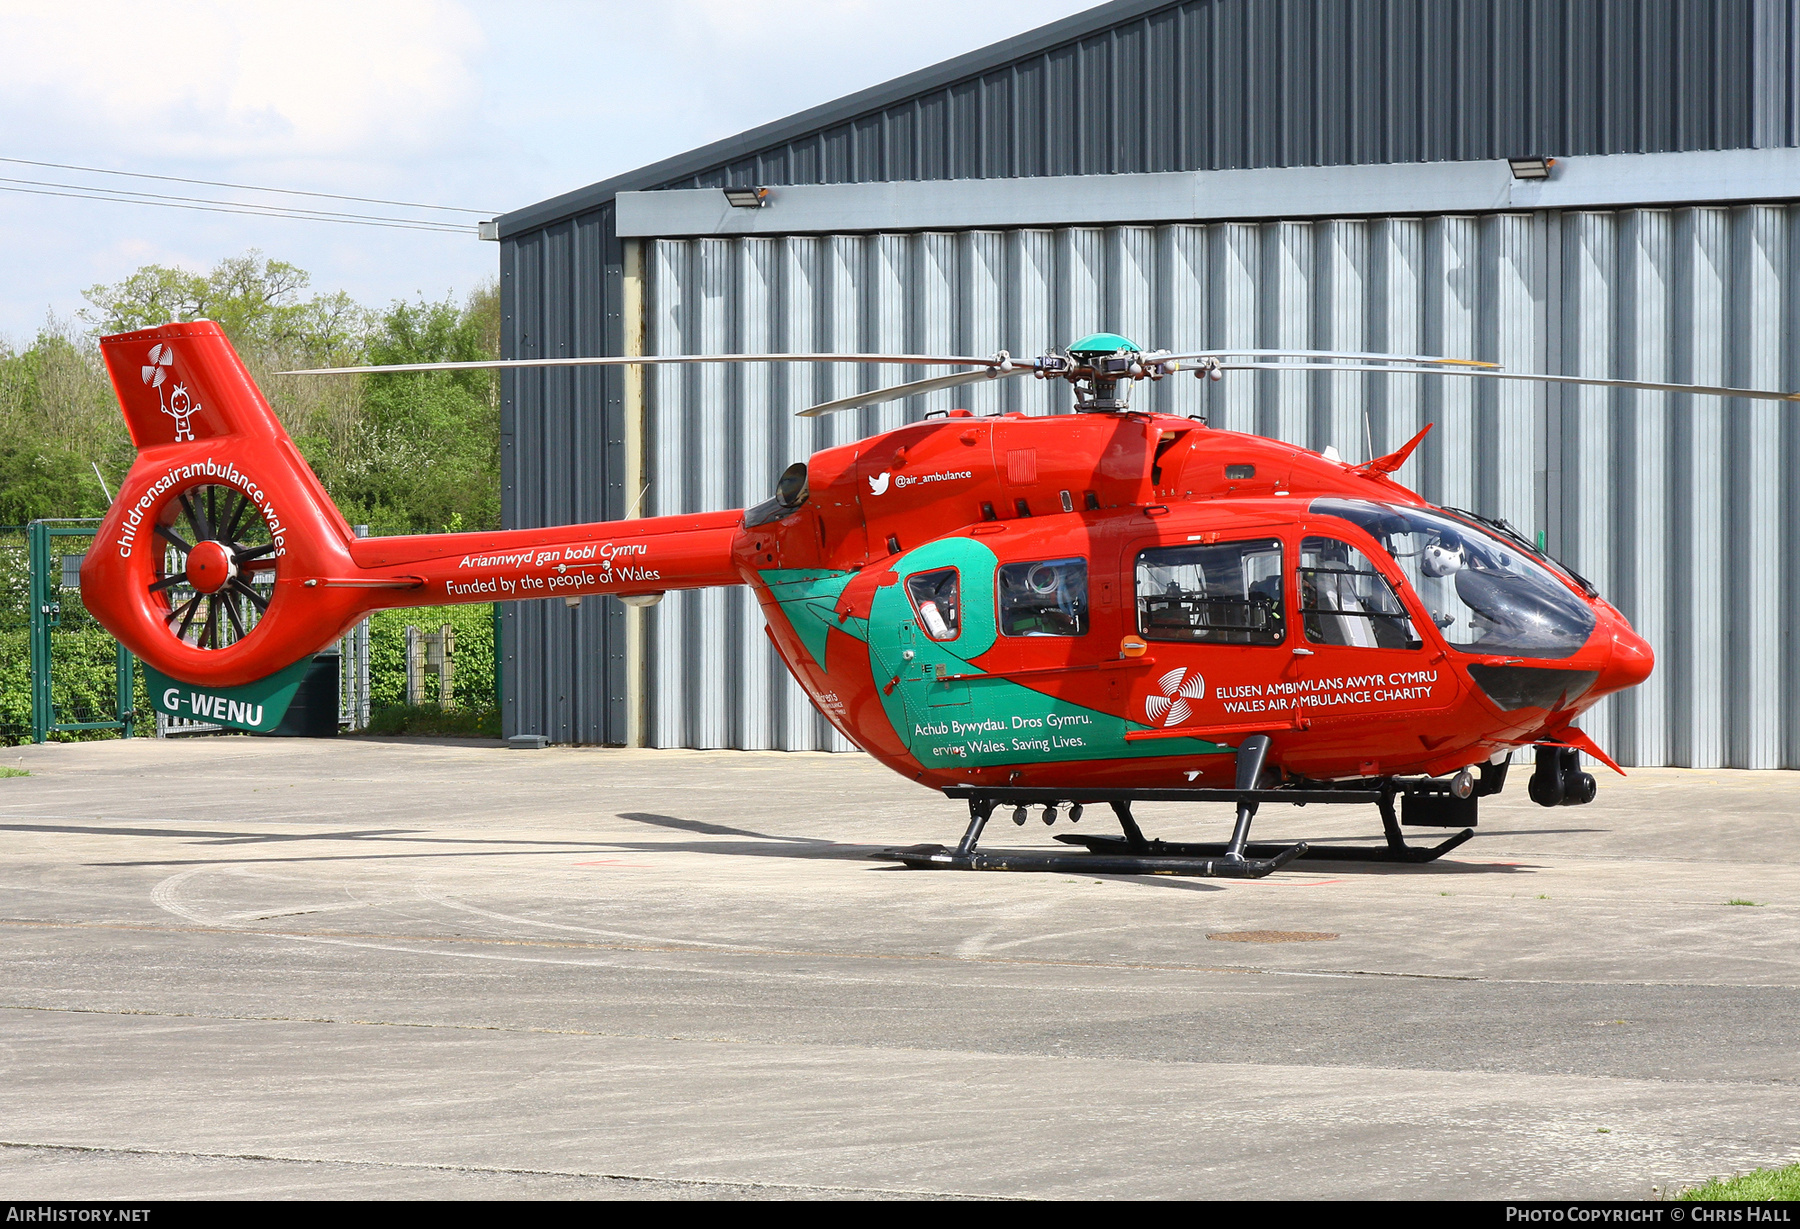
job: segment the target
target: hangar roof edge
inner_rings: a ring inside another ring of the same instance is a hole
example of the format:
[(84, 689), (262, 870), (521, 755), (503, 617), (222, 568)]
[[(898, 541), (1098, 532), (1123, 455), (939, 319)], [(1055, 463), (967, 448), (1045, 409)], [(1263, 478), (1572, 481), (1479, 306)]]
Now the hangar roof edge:
[(1016, 59), (1043, 52), (1112, 26), (1178, 5), (1182, 0), (1115, 0), (961, 55), (677, 155), (501, 215), (498, 220), (502, 239), (602, 207), (622, 191), (645, 189), (717, 166), (758, 150), (983, 73)]

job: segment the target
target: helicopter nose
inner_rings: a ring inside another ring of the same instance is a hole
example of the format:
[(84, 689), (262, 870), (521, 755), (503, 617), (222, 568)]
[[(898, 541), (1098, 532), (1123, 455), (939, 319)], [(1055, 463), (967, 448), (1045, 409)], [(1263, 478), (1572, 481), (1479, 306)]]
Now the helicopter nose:
[(1590, 694), (1608, 694), (1624, 690), (1644, 682), (1652, 672), (1654, 665), (1654, 653), (1650, 645), (1620, 618), (1613, 633), (1612, 650), (1608, 661)]

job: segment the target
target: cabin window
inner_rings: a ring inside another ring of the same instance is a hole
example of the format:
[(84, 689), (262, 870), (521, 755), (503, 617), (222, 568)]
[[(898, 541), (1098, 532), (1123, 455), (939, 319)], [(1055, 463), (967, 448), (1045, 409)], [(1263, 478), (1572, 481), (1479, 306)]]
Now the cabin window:
[(956, 639), (960, 633), (960, 577), (956, 568), (947, 568), (916, 574), (907, 578), (906, 586), (917, 617), (918, 626), (934, 641), (948, 641)]
[(1151, 549), (1140, 552), (1135, 563), (1139, 631), (1146, 639), (1225, 644), (1276, 645), (1285, 637), (1281, 543), (1275, 539), (1260, 539)]
[(1081, 557), (1002, 565), (998, 570), (998, 601), (1001, 633), (1010, 636), (1043, 636), (1072, 637), (1086, 634), (1089, 622), (1087, 561)]
[(1420, 648), (1422, 643), (1405, 608), (1391, 584), (1358, 549), (1336, 539), (1311, 537), (1302, 540), (1298, 573), (1300, 608), (1307, 640), (1312, 643), (1369, 648)]

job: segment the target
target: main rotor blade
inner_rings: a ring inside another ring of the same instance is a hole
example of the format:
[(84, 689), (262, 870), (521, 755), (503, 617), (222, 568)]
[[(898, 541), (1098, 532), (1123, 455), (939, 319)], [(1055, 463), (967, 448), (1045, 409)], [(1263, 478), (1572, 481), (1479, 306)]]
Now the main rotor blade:
[(668, 365), (699, 363), (761, 363), (784, 362), (811, 363), (852, 363), (924, 366), (968, 366), (997, 367), (1005, 360), (1000, 356), (965, 356), (821, 353), (771, 353), (732, 355), (651, 355), (524, 359), (353, 366), (282, 371), (275, 374), (294, 375), (374, 374), (437, 371), (455, 371), (589, 366)]
[(1030, 365), (1002, 371), (993, 368), (924, 379), (896, 386), (873, 390), (818, 404), (797, 412), (796, 417), (815, 417), (857, 407), (876, 404), (986, 380), (1031, 374), (1034, 369)]
[(1251, 358), (1289, 357), (1441, 365), (1499, 370), (1502, 364), (1480, 360), (1437, 356), (1416, 356), (1377, 352), (1360, 352), (1312, 350), (1266, 349), (1215, 349), (1196, 353), (1164, 356), (1146, 354), (1144, 360), (1164, 363), (1191, 359), (1236, 357)]
[(1763, 400), (1800, 401), (1800, 393), (1730, 387), (1546, 374), (1452, 368), (1438, 370), (1407, 367), (1386, 367), (1368, 366), (1347, 368), (1336, 364), (1252, 363), (1220, 364), (1220, 370), (1320, 371), (1347, 372), (1383, 372), (1418, 375), (1441, 375), (1543, 383), (1557, 383)]

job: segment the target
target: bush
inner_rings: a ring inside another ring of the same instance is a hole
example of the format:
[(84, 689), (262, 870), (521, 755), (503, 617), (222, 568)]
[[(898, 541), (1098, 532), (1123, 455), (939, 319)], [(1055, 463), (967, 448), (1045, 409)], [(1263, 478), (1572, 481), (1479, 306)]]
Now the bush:
[[(457, 707), (478, 710), (495, 707), (494, 628), (492, 603), (378, 611), (370, 619), (370, 687), (371, 709), (405, 705), (405, 630), (408, 625), (418, 626), (422, 632), (434, 632), (447, 623), (454, 629), (453, 701)], [(435, 677), (427, 676), (427, 700), (435, 699)]]
[(400, 704), (373, 708), (367, 733), (379, 735), (429, 735), (496, 738), (500, 737), (500, 718), (498, 709), (490, 707), (478, 710), (457, 708), (443, 711), (432, 705), (411, 706)]
[[(370, 618), (370, 664), (371, 734), (418, 734), (500, 737), (500, 724), (495, 692), (494, 609), (492, 603), (379, 611)], [(454, 638), (453, 705), (448, 711), (435, 705), (436, 676), (426, 676), (427, 704), (405, 704), (405, 627), (418, 626), (422, 632), (434, 632), (445, 624), (452, 626)]]

